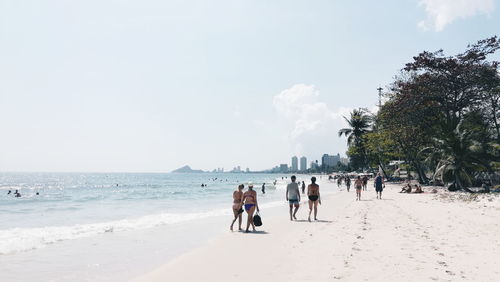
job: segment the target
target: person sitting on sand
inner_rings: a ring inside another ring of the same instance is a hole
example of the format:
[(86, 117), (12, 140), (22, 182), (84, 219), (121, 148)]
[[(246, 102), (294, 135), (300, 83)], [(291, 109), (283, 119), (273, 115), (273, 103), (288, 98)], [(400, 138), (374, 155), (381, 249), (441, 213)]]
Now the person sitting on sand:
[(244, 204), (245, 211), (246, 211), (248, 216), (247, 220), (247, 224), (246, 231), (244, 232), (249, 232), (249, 228), (251, 224), (252, 227), (254, 232), (256, 231), (255, 226), (253, 222), (253, 215), (255, 211), (255, 210), (259, 211), (259, 209), (257, 201), (257, 195), (256, 191), (253, 190), (253, 185), (250, 181), (250, 183), (248, 183), (248, 189), (243, 195), (241, 203)]
[(414, 193), (423, 193), (422, 187), (419, 185), (415, 184), (414, 187), (415, 185), (415, 189)]
[[(299, 208), (300, 198), (300, 193), (298, 185), (295, 181), (296, 179), (295, 175), (291, 175), (291, 180), (292, 182), (287, 185), (286, 192), (286, 199), (289, 203), (289, 206), (290, 220), (294, 220), (293, 219), (297, 220), (296, 215), (297, 212)], [(292, 213), (293, 205), (295, 209), (292, 215)]]
[(316, 182), (316, 177), (312, 177), (311, 180), (312, 183), (308, 186), (307, 192), (309, 200), (309, 214), (308, 221), (311, 222), (311, 213), (314, 206), (314, 220), (317, 220), (317, 211), (318, 203), (321, 204), (320, 194), (319, 190), (319, 186)]
[(412, 189), (411, 184), (406, 184), (399, 193), (411, 193)]
[(231, 224), (230, 229), (232, 232), (233, 230), (233, 226), (237, 219), (238, 219), (239, 223), (239, 230), (242, 230), (241, 226), (242, 224), (242, 212), (243, 214), (242, 203), (244, 185), (240, 183), (237, 190), (233, 192), (233, 205), (232, 207), (234, 218)]
[(356, 178), (354, 185), (356, 190), (356, 201), (361, 200), (360, 198), (361, 196), (361, 192), (363, 185), (363, 181), (360, 176), (357, 176), (357, 180)]

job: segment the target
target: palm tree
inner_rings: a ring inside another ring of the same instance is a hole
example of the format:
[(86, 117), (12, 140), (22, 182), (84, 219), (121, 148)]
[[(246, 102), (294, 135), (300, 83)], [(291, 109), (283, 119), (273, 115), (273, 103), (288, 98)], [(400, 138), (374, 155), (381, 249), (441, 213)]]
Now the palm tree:
[(373, 118), (366, 108), (359, 108), (354, 110), (350, 113), (350, 117), (349, 119), (344, 116), (344, 118), (350, 127), (344, 128), (340, 129), (338, 133), (339, 137), (343, 135), (347, 138), (347, 142), (349, 147), (353, 147), (356, 151), (360, 152), (362, 161), (362, 165), (364, 168), (367, 164), (367, 158), (366, 151), (363, 138), (366, 133), (370, 132), (370, 129), (373, 123)]
[(480, 142), (478, 136), (475, 136), (474, 131), (466, 128), (462, 120), (456, 127), (454, 131), (440, 138), (435, 138), (436, 145), (433, 149), (433, 153), (441, 157), (436, 167), (433, 178), (441, 180), (442, 183), (452, 183), (449, 187), (450, 190), (464, 190), (470, 192), (474, 192), (467, 187), (472, 187), (474, 180), (474, 173), (481, 172), (491, 173), (495, 170), (491, 167), (491, 162), (498, 158), (498, 157), (491, 153), (494, 146), (491, 142), (485, 143)]
[(350, 118), (343, 117), (346, 121), (350, 127), (340, 129), (338, 133), (339, 137), (343, 135), (347, 137), (347, 142), (349, 146), (363, 143), (363, 135), (370, 131), (371, 126), (373, 121), (373, 118), (365, 108), (360, 108), (358, 109), (354, 109), (350, 114)]

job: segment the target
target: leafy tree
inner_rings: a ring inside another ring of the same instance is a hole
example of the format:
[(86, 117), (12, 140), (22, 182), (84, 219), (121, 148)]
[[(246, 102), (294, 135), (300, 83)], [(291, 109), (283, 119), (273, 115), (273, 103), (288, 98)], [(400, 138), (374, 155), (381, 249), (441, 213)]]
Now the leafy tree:
[(368, 165), (364, 138), (365, 134), (369, 132), (371, 128), (373, 120), (372, 116), (367, 109), (363, 108), (359, 108), (352, 111), (349, 118), (344, 117), (349, 127), (340, 129), (338, 133), (339, 137), (343, 135), (347, 138), (347, 142), (349, 147), (348, 154), (350, 161), (355, 168), (364, 168)]

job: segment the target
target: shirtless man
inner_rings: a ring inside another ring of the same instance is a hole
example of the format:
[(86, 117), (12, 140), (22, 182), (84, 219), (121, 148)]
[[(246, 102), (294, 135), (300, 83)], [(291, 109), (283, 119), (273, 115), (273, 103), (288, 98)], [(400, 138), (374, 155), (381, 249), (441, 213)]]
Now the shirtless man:
[(234, 218), (231, 224), (230, 229), (232, 232), (233, 230), (233, 226), (237, 219), (238, 219), (239, 223), (239, 229), (241, 232), (242, 228), (241, 229), (242, 221), (242, 211), (243, 213), (242, 204), (243, 191), (244, 185), (240, 183), (237, 190), (233, 192), (233, 204), (232, 208), (234, 216)]
[(245, 209), (248, 215), (246, 231), (244, 232), (249, 232), (249, 228), (251, 224), (254, 232), (255, 232), (255, 226), (253, 222), (253, 215), (255, 211), (255, 210), (259, 211), (259, 209), (257, 201), (257, 194), (255, 190), (253, 190), (253, 185), (250, 181), (250, 183), (248, 183), (248, 189), (243, 195), (241, 202), (242, 206), (244, 204)]
[(312, 176), (311, 180), (312, 184), (308, 185), (308, 190), (307, 192), (309, 200), (309, 214), (308, 221), (311, 222), (311, 213), (314, 206), (314, 220), (317, 220), (317, 209), (318, 203), (321, 204), (320, 194), (319, 190), (319, 186), (316, 182), (316, 178)]
[[(289, 203), (289, 206), (290, 220), (294, 220), (293, 219), (297, 220), (296, 215), (297, 212), (299, 208), (300, 198), (300, 193), (298, 184), (295, 182), (296, 178), (294, 174), (292, 177), (291, 175), (291, 180), (292, 182), (287, 185), (286, 194), (286, 199)], [(292, 210), (294, 206), (296, 208), (295, 209), (292, 215)]]

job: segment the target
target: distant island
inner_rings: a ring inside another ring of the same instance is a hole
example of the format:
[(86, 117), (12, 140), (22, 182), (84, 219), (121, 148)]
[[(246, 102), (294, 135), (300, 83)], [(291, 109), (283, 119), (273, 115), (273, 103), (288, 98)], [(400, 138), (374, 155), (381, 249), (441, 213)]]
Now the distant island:
[(172, 173), (201, 173), (205, 171), (201, 170), (195, 170), (191, 169), (189, 165), (186, 165), (182, 167), (172, 171)]

